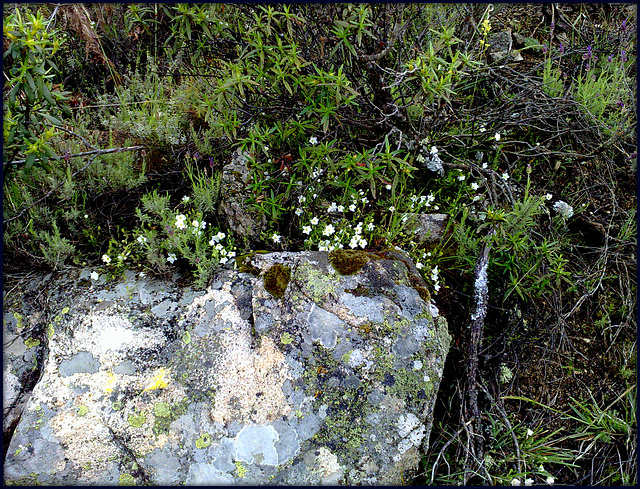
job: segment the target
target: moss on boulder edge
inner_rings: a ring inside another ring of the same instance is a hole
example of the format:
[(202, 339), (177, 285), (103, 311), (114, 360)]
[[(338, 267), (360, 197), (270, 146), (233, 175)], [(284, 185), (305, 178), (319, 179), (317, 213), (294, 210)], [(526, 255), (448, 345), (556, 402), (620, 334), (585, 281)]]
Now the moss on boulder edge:
[[(347, 484), (396, 485), (410, 482), (418, 469), (421, 448), (428, 442), (433, 406), (450, 340), (445, 322), (431, 303), (425, 302), (406, 256), (367, 256), (367, 261), (351, 275), (338, 274), (327, 252), (254, 254), (243, 260), (255, 275), (228, 270), (208, 289), (194, 292), (170, 282), (157, 283), (131, 274), (123, 284), (97, 285), (76, 292), (72, 306), (51, 337), (42, 379), (36, 386), (11, 442), (5, 465), (5, 482), (14, 483), (35, 477), (42, 484), (183, 484), (227, 485), (240, 484)], [(95, 301), (99, 298), (112, 303), (105, 308)]]

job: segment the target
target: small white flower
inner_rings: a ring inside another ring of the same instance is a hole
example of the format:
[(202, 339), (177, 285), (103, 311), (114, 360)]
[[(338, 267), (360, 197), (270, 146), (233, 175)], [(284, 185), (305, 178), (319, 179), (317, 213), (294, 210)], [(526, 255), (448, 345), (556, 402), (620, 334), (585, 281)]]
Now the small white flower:
[(456, 178), (460, 181), (464, 181), (466, 178), (466, 176), (464, 175), (460, 175)]
[(495, 135), (495, 139), (496, 141), (500, 141), (501, 137), (500, 133), (498, 132), (496, 132)]
[(436, 292), (440, 290), (441, 287), (439, 283), (436, 282), (434, 285), (434, 289)]
[(303, 214), (303, 212), (302, 208), (298, 208), (295, 210), (295, 214), (299, 216)]
[(176, 219), (175, 226), (180, 229), (184, 231), (187, 227), (187, 226), (185, 222), (186, 220), (186, 216), (181, 214), (177, 216), (176, 215)]
[(356, 208), (355, 204), (351, 204), (352, 205), (349, 205), (348, 209), (350, 210), (348, 211), (355, 212)]
[(218, 261), (222, 264), (224, 264), (228, 262), (228, 258), (227, 257), (223, 257)]
[(388, 190), (391, 190), (392, 188), (393, 187), (389, 184), (388, 184), (384, 187)]
[(479, 189), (480, 185), (478, 183), (474, 182), (472, 184), (471, 182), (471, 187), (474, 191)]
[(439, 150), (438, 149), (436, 146), (432, 146), (430, 152), (430, 154), (434, 155), (438, 153)]
[(234, 251), (229, 251), (227, 254), (228, 258), (230, 259), (235, 257), (236, 256), (236, 252)]
[(316, 145), (317, 143), (318, 142), (316, 137), (314, 136), (309, 139), (309, 143), (313, 145)]
[(511, 481), (511, 485), (514, 486), (519, 486), (521, 485), (521, 481), (519, 479), (515, 478)]
[(111, 262), (111, 258), (106, 254), (105, 253), (102, 257), (102, 260), (107, 264), (109, 264)]
[(344, 212), (344, 205), (339, 205), (337, 209), (339, 213), (340, 212)]
[(479, 131), (482, 133), (484, 133), (486, 130), (485, 126), (483, 124), (481, 127), (480, 125)]
[(308, 235), (310, 234), (312, 230), (311, 226), (304, 226), (302, 231), (303, 233)]
[(439, 272), (437, 265), (432, 269), (431, 276), (431, 280), (435, 282), (439, 281), (438, 280), (438, 276)]
[(502, 179), (506, 181), (510, 178), (509, 177), (508, 173), (504, 172), (501, 176)]
[(206, 221), (202, 221), (200, 224), (200, 229), (205, 229), (207, 224)]
[(328, 209), (328, 212), (331, 213), (332, 213), (337, 211), (337, 204), (334, 202), (332, 202)]
[(487, 169), (488, 167), (488, 166), (487, 162), (483, 162), (482, 167), (483, 169)]
[(554, 209), (565, 218), (570, 218), (573, 214), (574, 213), (573, 209), (570, 205), (565, 202), (561, 200), (555, 202), (553, 206)]
[(192, 222), (192, 226), (195, 228), (199, 228), (200, 224), (199, 221), (195, 220), (193, 221)]
[(269, 147), (265, 145), (264, 148), (265, 153), (268, 153), (269, 151)]
[(310, 224), (314, 226), (318, 224), (319, 222), (319, 221), (318, 217), (314, 216), (310, 221)]
[(422, 269), (423, 268), (423, 264), (421, 262), (417, 262), (416, 264), (416, 268), (418, 269)]
[(138, 236), (137, 241), (141, 244), (147, 242), (147, 238), (146, 237), (141, 235), (142, 236)]
[(167, 261), (173, 264), (177, 258), (175, 254), (174, 253), (170, 253), (167, 257)]
[(181, 200), (186, 203), (187, 202), (190, 200), (190, 197), (185, 195), (186, 196), (183, 196)]
[(306, 197), (302, 195), (298, 197), (298, 199), (299, 203), (304, 203), (306, 201)]
[(549, 476), (549, 477), (546, 478), (546, 483), (550, 485), (553, 485), (555, 481), (554, 477)]
[(531, 486), (533, 484), (534, 480), (530, 478), (526, 478), (528, 479), (525, 479), (525, 486)]
[(218, 243), (219, 244), (216, 244), (214, 248), (219, 251), (223, 250), (223, 248), (222, 244)]
[(274, 242), (275, 243), (280, 243), (281, 241), (281, 236), (276, 233), (274, 233), (272, 237), (272, 239)]
[(369, 223), (367, 226), (367, 230), (369, 231), (373, 231), (375, 227), (376, 226), (372, 223)]
[(326, 225), (323, 231), (323, 235), (327, 236), (331, 236), (335, 232), (335, 228), (331, 224), (327, 224), (329, 225)]
[(85, 214), (84, 217), (85, 219), (88, 218), (88, 214)]
[(397, 209), (393, 206), (390, 206), (389, 209), (390, 212), (393, 212)]
[(95, 281), (98, 280), (99, 276), (100, 275), (96, 272), (94, 271), (90, 273), (90, 278)]
[(365, 248), (367, 244), (367, 240), (363, 238), (360, 238), (359, 243), (360, 247), (364, 249)]
[(527, 438), (529, 436), (531, 436), (535, 433), (529, 428), (528, 427), (526, 434)]
[(367, 204), (369, 201), (367, 197), (362, 197), (361, 201), (363, 204)]
[(550, 193), (546, 193), (545, 195), (545, 199), (547, 200), (551, 200), (553, 197), (554, 196)]

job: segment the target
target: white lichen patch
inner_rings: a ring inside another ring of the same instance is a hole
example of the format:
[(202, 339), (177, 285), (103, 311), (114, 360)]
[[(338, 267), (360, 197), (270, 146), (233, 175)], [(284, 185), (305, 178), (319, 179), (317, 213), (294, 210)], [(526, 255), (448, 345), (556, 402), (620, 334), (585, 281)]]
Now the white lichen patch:
[(69, 345), (62, 341), (56, 344), (60, 347), (54, 353), (63, 355), (76, 351), (88, 351), (97, 357), (102, 365), (112, 368), (119, 364), (125, 357), (127, 353), (137, 349), (159, 346), (167, 342), (164, 336), (160, 331), (142, 330), (137, 330), (126, 317), (119, 315), (106, 315), (106, 313), (89, 314), (82, 318), (79, 324), (73, 325), (74, 333)]
[(185, 315), (190, 321), (200, 321), (206, 317), (206, 311), (205, 304), (210, 301), (215, 304), (228, 304), (215, 314), (215, 318), (211, 318), (210, 321), (223, 321), (231, 326), (240, 329), (246, 325), (246, 321), (241, 318), (236, 305), (235, 299), (231, 291), (231, 282), (225, 282), (221, 289), (214, 289), (208, 290), (206, 294), (196, 297), (191, 304), (188, 305)]
[(250, 421), (259, 424), (264, 424), (278, 417), (289, 414), (291, 408), (282, 389), (284, 381), (290, 378), (289, 367), (282, 353), (271, 339), (263, 337), (258, 350), (252, 349), (250, 335), (245, 331), (229, 331), (221, 337), (223, 354), (216, 369), (215, 380), (217, 385), (214, 406), (211, 412), (211, 417), (214, 422), (225, 422), (236, 420), (246, 423)]
[(325, 447), (320, 447), (317, 454), (315, 470), (322, 478), (326, 478), (340, 471), (344, 470), (342, 466), (339, 464), (337, 456)]
[(82, 474), (88, 479), (82, 482), (89, 482), (92, 478), (103, 474), (113, 463), (113, 459), (119, 460), (122, 455), (113, 443), (113, 438), (111, 432), (102, 422), (99, 415), (91, 411), (80, 417), (75, 409), (60, 412), (49, 421), (55, 435), (66, 448), (65, 455), (70, 461), (83, 468)]
[(402, 439), (398, 445), (398, 449), (399, 453), (403, 453), (413, 447), (417, 447), (423, 440), (426, 434), (425, 427), (413, 413), (407, 413), (400, 416), (397, 423), (398, 433)]

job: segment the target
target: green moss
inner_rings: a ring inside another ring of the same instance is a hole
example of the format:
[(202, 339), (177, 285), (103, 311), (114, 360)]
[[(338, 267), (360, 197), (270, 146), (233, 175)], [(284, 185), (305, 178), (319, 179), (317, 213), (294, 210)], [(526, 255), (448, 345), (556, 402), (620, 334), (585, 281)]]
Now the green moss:
[(334, 269), (341, 275), (352, 275), (358, 272), (364, 265), (370, 261), (370, 255), (364, 252), (353, 250), (336, 250), (329, 253), (329, 260)]
[(240, 461), (236, 460), (234, 463), (236, 470), (237, 475), (239, 478), (243, 478), (247, 476), (246, 475), (247, 470), (242, 464)]
[(291, 268), (281, 264), (275, 264), (267, 270), (264, 275), (264, 284), (265, 288), (270, 294), (276, 298), (282, 298), (290, 280), (291, 276)]
[(323, 302), (330, 294), (335, 293), (336, 287), (336, 283), (335, 279), (332, 275), (328, 275), (322, 271), (315, 268), (312, 264), (306, 262), (299, 265), (296, 269), (295, 279), (307, 297), (317, 303)]
[(25, 346), (30, 349), (31, 348), (38, 346), (40, 344), (40, 340), (35, 338), (28, 338), (28, 339), (24, 341)]
[(240, 272), (244, 273), (248, 273), (254, 276), (260, 276), (260, 269), (254, 266), (250, 263), (250, 259), (257, 253), (253, 252), (251, 253), (243, 254), (236, 257), (236, 262), (237, 268)]
[(80, 405), (77, 412), (79, 416), (85, 416), (89, 411), (88, 407), (85, 405)]
[(154, 405), (154, 415), (158, 417), (167, 417), (171, 415), (171, 411), (170, 406), (168, 403), (163, 402), (159, 402)]
[(209, 447), (211, 444), (211, 438), (210, 434), (206, 433), (203, 433), (195, 442), (195, 446), (199, 449), (203, 449)]
[(136, 485), (134, 477), (131, 474), (127, 473), (121, 473), (119, 477), (119, 485), (128, 486), (132, 486)]
[(287, 332), (283, 332), (280, 338), (281, 343), (286, 345), (287, 344), (291, 344), (293, 340), (292, 336)]
[(418, 293), (421, 298), (424, 302), (428, 302), (430, 299), (430, 293), (427, 288), (417, 285), (419, 286), (414, 286), (414, 288)]
[(135, 428), (139, 428), (140, 427), (145, 423), (146, 419), (146, 413), (142, 412), (137, 412), (139, 413), (129, 415), (128, 420), (129, 425)]
[(114, 401), (111, 406), (114, 411), (119, 411), (121, 408), (122, 410), (122, 401)]

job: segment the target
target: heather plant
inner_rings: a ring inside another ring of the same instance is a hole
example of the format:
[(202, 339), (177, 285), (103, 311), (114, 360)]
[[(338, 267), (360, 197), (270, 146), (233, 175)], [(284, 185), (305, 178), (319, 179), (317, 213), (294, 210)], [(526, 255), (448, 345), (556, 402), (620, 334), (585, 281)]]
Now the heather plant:
[(54, 71), (58, 69), (52, 58), (61, 45), (61, 36), (53, 32), (48, 32), (49, 22), (45, 20), (40, 12), (23, 15), (17, 7), (14, 12), (8, 15), (3, 21), (3, 36), (8, 43), (3, 54), (6, 94), (3, 105), (3, 176), (11, 170), (20, 167), (27, 171), (36, 164), (50, 170), (49, 160), (57, 158), (50, 143), (56, 131), (56, 126), (62, 126), (61, 116), (69, 110), (63, 104), (66, 93), (53, 85)]

